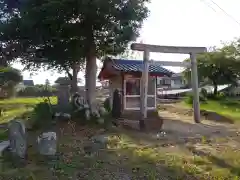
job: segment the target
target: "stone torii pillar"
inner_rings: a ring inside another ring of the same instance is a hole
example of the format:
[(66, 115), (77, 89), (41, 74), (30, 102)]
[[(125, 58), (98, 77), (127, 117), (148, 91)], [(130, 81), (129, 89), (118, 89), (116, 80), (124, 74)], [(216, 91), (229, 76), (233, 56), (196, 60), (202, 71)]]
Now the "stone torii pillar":
[[(131, 45), (131, 49), (144, 52), (143, 62), (142, 83), (143, 83), (141, 87), (142, 89), (141, 106), (142, 121), (147, 118), (147, 102), (148, 86), (149, 60), (150, 52), (167, 53), (188, 54), (190, 55), (191, 63), (192, 64), (188, 64), (185, 62), (180, 62), (164, 61), (154, 62), (165, 66), (171, 66), (186, 67), (190, 66), (192, 75), (191, 75), (193, 95), (194, 120), (196, 123), (200, 123), (200, 110), (199, 97), (198, 82), (197, 63), (196, 58), (196, 54), (206, 52), (206, 48), (204, 47), (191, 47), (169, 46), (163, 46), (144, 44), (138, 43), (134, 43)], [(143, 123), (145, 122), (141, 122), (139, 123)]]

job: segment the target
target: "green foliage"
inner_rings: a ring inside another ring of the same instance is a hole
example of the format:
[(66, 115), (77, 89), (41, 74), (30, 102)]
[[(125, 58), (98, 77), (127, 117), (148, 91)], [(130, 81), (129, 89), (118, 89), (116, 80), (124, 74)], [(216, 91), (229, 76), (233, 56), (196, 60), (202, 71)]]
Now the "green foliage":
[[(187, 104), (193, 104), (193, 94), (191, 93), (189, 93), (186, 98), (185, 101)], [(200, 92), (199, 99), (200, 103), (207, 103), (207, 97), (204, 97)]]
[[(8, 12), (15, 13), (15, 16), (8, 16), (7, 21), (3, 21), (0, 25), (0, 30), (1, 34), (0, 41), (5, 43), (1, 46), (4, 50), (7, 59), (21, 58), (20, 61), (28, 68), (38, 68), (45, 64), (47, 68), (52, 68), (67, 72), (70, 79), (72, 75), (69, 70), (75, 65), (83, 67), (86, 58), (93, 57), (101, 57), (107, 54), (114, 55), (124, 52), (129, 42), (135, 39), (139, 34), (139, 29), (141, 28), (143, 20), (148, 16), (148, 9), (145, 4), (150, 0), (138, 0), (132, 1), (118, 0), (106, 1), (72, 0), (44, 1), (33, 0), (26, 1), (16, 8), (8, 8)], [(16, 52), (12, 53), (14, 48)], [(7, 6), (3, 6), (1, 10)]]
[(15, 87), (18, 83), (22, 81), (22, 77), (20, 71), (11, 67), (0, 67), (0, 84), (1, 88), (0, 93), (0, 97), (12, 97), (15, 93)]
[(207, 98), (208, 94), (207, 90), (204, 88), (202, 88), (200, 93), (203, 97)]
[(226, 93), (224, 92), (219, 92), (218, 95), (218, 97), (222, 99), (226, 98)]
[(111, 98), (106, 98), (103, 105), (104, 105), (104, 107), (107, 112), (111, 112), (110, 99)]
[(188, 94), (185, 99), (185, 102), (188, 104), (193, 104), (193, 95), (192, 94)]
[(53, 115), (51, 111), (50, 106), (47, 101), (43, 102), (42, 102), (36, 105), (33, 111), (32, 121), (32, 127), (33, 129), (48, 128), (52, 126), (53, 121), (52, 117)]
[[(223, 84), (236, 84), (238, 78), (240, 74), (240, 69), (239, 52), (236, 48), (235, 49), (233, 44), (229, 45), (226, 45), (222, 48), (218, 49), (214, 49), (213, 51), (200, 54), (197, 56), (198, 68), (198, 73), (199, 81), (202, 82), (208, 82), (214, 86), (214, 94), (217, 95), (217, 86)], [(191, 73), (191, 69), (186, 69), (184, 72), (185, 77), (189, 79)], [(190, 59), (185, 60), (190, 62)]]
[(46, 86), (44, 85), (37, 85), (33, 86), (28, 86), (22, 89), (21, 89), (17, 92), (17, 96), (24, 97), (39, 97), (54, 96), (57, 90), (54, 88), (53, 88), (50, 86), (46, 88)]
[(208, 94), (207, 98), (211, 100), (221, 100), (226, 99), (226, 93), (222, 92), (218, 92), (217, 94), (211, 93), (212, 94)]
[(0, 83), (2, 86), (9, 83), (10, 82), (14, 83), (15, 84), (16, 84), (22, 81), (22, 77), (20, 71), (14, 68), (10, 67), (0, 67)]
[[(45, 67), (51, 69), (56, 69), (60, 71), (65, 71), (71, 81), (72, 88), (72, 92), (76, 92), (77, 86), (77, 75), (80, 69), (87, 65), (86, 72), (86, 80), (88, 92), (93, 92), (95, 88), (96, 76), (90, 71), (96, 68), (96, 58), (100, 58), (107, 55), (117, 55), (124, 52), (130, 42), (134, 41), (139, 35), (139, 31), (142, 25), (143, 21), (148, 15), (148, 9), (146, 5), (150, 0), (114, 0), (108, 1), (92, 0), (67, 0), (50, 1), (28, 0), (21, 4), (15, 8), (10, 8), (6, 5), (1, 7), (0, 11), (6, 9), (10, 15), (1, 21), (0, 28), (1, 35), (0, 40), (2, 47), (4, 58), (10, 60), (18, 58), (27, 69), (38, 70), (39, 67)], [(88, 95), (87, 98), (94, 97), (94, 93), (92, 96)], [(92, 82), (88, 87), (88, 82)]]
[(6, 130), (0, 130), (0, 142), (3, 140), (7, 140), (8, 138), (8, 131)]

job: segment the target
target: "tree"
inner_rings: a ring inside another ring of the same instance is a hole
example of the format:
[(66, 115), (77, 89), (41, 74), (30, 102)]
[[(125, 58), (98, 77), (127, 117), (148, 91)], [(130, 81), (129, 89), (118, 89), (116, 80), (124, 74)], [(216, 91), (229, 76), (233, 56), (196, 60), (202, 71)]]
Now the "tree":
[(50, 86), (50, 83), (49, 79), (46, 79), (45, 82), (45, 86)]
[[(109, 1), (95, 0), (62, 0), (52, 1), (48, 0), (44, 1), (32, 0), (30, 1), (23, 1), (17, 6), (15, 5), (14, 11), (19, 11), (7, 22), (3, 22), (1, 26), (2, 40), (6, 42), (5, 44), (16, 44), (18, 50), (15, 57), (20, 57), (22, 61), (27, 67), (34, 66), (41, 64), (45, 64), (49, 67), (67, 71), (67, 73), (72, 79), (74, 87), (77, 87), (77, 74), (79, 70), (79, 66), (86, 62), (86, 76), (85, 85), (87, 93), (87, 100), (91, 108), (95, 98), (96, 76), (97, 67), (96, 66), (96, 59), (106, 55), (116, 55), (124, 52), (129, 42), (135, 39), (138, 35), (143, 21), (148, 15), (148, 11), (146, 4), (150, 0), (113, 0)], [(71, 76), (68, 70), (70, 67), (73, 70)]]
[(51, 88), (50, 83), (50, 82), (47, 78), (45, 81), (45, 87), (44, 88), (46, 91), (50, 89)]
[(13, 95), (15, 86), (20, 82), (22, 81), (22, 77), (20, 71), (11, 67), (0, 67), (0, 87), (1, 91), (3, 91), (7, 92), (7, 96), (9, 97)]
[[(219, 86), (217, 85), (228, 84), (236, 84), (238, 78), (240, 74), (240, 61), (236, 60), (236, 56), (231, 55), (226, 51), (227, 47), (226, 46), (220, 49), (216, 49), (215, 51), (199, 54), (197, 57), (198, 69), (198, 73), (199, 81), (207, 81), (213, 85), (214, 89), (214, 94), (216, 95), (218, 91), (217, 87)], [(184, 72), (185, 76), (186, 77), (190, 77), (191, 70), (187, 68)], [(187, 61), (191, 61), (188, 58)]]

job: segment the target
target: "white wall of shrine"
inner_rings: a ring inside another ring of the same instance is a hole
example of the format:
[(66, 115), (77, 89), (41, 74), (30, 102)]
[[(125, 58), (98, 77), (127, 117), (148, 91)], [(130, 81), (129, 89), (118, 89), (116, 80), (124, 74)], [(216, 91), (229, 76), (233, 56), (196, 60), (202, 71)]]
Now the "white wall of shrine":
[[(140, 101), (141, 95), (140, 89), (141, 83), (141, 79), (139, 78), (134, 77), (126, 75), (125, 77), (124, 75), (124, 83), (122, 86), (122, 76), (116, 76), (110, 79), (109, 82), (110, 101), (112, 107), (113, 95), (113, 94), (115, 90), (116, 89), (120, 90), (124, 95), (122, 101), (123, 106), (123, 110), (140, 110), (140, 105), (141, 105)], [(156, 77), (153, 77), (149, 76), (148, 96), (147, 104), (148, 106), (148, 110), (151, 110), (156, 109)]]

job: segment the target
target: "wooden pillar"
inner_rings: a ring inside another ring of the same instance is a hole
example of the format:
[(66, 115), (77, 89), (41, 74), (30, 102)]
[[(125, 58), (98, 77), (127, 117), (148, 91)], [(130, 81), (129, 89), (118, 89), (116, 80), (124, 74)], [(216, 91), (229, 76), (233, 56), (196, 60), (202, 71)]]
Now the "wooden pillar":
[(192, 53), (190, 54), (191, 62), (191, 74), (192, 84), (193, 100), (194, 117), (194, 121), (197, 123), (200, 123), (200, 111), (199, 96), (198, 79), (197, 65), (196, 54)]
[(150, 54), (148, 50), (146, 50), (144, 51), (143, 66), (141, 82), (141, 99), (140, 97), (141, 105), (141, 118), (139, 124), (140, 122), (140, 128), (144, 128), (145, 127), (144, 120), (145, 119), (147, 118), (147, 102), (148, 86), (148, 82), (149, 66), (149, 54)]

